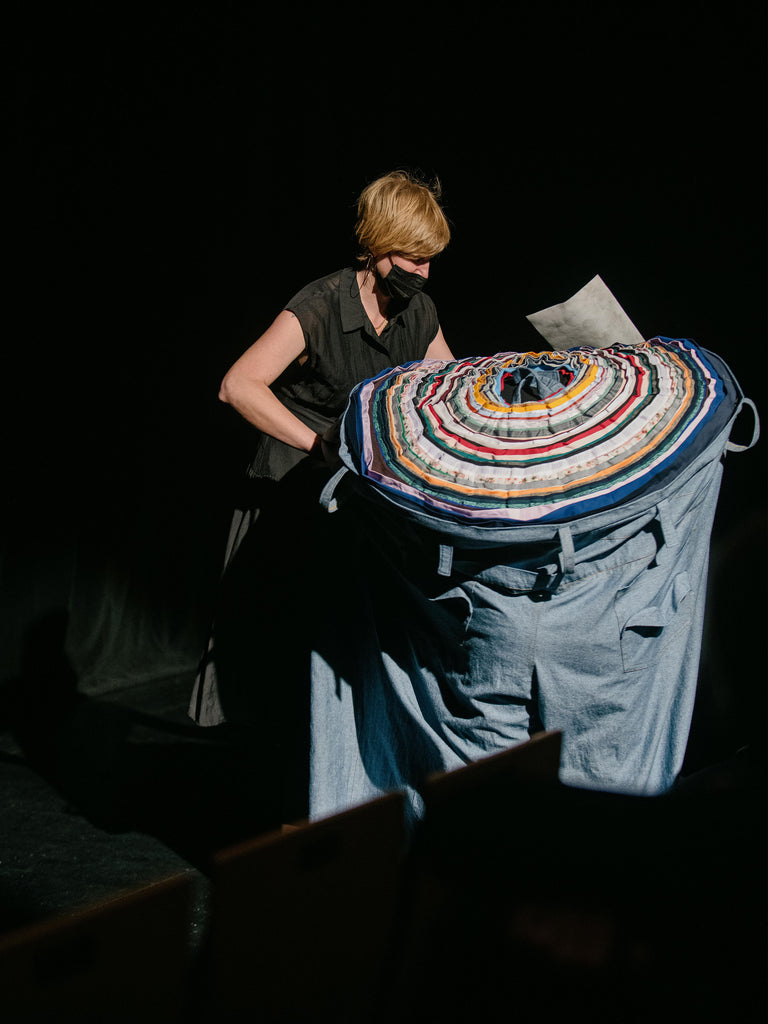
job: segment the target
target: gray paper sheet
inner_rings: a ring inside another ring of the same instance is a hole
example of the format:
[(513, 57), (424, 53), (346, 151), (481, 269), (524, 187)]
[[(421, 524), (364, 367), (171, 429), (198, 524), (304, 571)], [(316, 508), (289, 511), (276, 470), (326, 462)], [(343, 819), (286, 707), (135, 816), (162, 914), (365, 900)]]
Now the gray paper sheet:
[(618, 344), (636, 345), (643, 342), (643, 338), (622, 307), (598, 275), (568, 300), (525, 317), (556, 351), (585, 346), (600, 348)]

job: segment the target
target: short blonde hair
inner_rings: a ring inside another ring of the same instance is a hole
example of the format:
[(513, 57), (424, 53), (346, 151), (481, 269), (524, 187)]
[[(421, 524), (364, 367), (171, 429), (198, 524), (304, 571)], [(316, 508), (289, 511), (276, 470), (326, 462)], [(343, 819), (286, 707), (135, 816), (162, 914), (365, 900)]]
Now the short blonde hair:
[(438, 180), (429, 186), (405, 171), (394, 171), (375, 180), (364, 189), (358, 200), (355, 233), (361, 250), (358, 259), (364, 261), (371, 257), (378, 258), (391, 252), (398, 252), (413, 259), (431, 259), (446, 247), (450, 238), (450, 231), (446, 217), (438, 202), (441, 192)]

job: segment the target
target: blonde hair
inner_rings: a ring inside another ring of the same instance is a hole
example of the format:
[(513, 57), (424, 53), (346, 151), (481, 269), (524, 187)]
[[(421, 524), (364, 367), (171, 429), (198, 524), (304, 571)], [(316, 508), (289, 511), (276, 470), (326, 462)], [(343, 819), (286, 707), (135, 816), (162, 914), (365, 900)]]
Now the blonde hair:
[(359, 197), (357, 207), (356, 237), (361, 251), (358, 257), (361, 261), (382, 256), (390, 252), (398, 252), (413, 259), (431, 259), (446, 247), (450, 238), (450, 231), (447, 220), (438, 202), (441, 192), (437, 179), (431, 187), (404, 171), (393, 171), (368, 184)]

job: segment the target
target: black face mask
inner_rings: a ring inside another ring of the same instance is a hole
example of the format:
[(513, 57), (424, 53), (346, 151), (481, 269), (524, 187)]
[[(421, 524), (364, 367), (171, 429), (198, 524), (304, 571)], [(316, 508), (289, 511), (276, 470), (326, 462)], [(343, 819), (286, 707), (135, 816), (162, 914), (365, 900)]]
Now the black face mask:
[(391, 298), (407, 303), (412, 297), (422, 291), (426, 283), (426, 278), (418, 273), (406, 271), (397, 264), (393, 264), (386, 278), (377, 273), (379, 285), (384, 293)]

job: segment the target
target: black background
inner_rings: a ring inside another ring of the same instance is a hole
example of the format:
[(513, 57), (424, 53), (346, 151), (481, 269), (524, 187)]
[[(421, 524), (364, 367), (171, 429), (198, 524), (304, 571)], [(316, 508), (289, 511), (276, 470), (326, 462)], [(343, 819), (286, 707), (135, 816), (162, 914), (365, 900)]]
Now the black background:
[[(5, 243), (8, 326), (3, 359), (4, 437), (2, 647), (4, 680), (23, 677), (41, 663), (64, 655), (85, 693), (190, 669), (204, 640), (236, 484), (250, 453), (252, 434), (216, 397), (221, 375), (300, 287), (352, 258), (355, 199), (366, 182), (396, 166), (439, 178), (454, 237), (429, 279), (447, 339), (457, 356), (540, 347), (524, 315), (568, 297), (599, 272), (644, 335), (685, 336), (723, 356), (766, 420), (765, 191), (765, 17), (763, 4), (480, 4), (278, 5), (224, 3), (182, 6), (83, 3), (50, 8), (9, 5), (4, 61), (10, 70)], [(765, 549), (765, 445), (728, 459), (716, 526), (700, 708), (702, 742), (736, 748), (763, 717)]]

